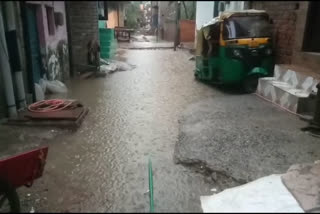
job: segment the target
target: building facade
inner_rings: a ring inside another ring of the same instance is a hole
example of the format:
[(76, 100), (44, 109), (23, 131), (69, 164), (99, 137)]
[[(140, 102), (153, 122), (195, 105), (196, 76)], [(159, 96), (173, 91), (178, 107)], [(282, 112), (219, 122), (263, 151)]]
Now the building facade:
[(1, 78), (0, 94), (2, 95), (0, 101), (0, 117), (8, 116), (7, 106), (15, 106), (15, 108), (23, 108), (21, 99), (28, 103), (35, 101), (35, 84), (38, 84), (43, 77), (49, 80), (59, 80), (63, 82), (69, 78), (70, 74), (67, 27), (66, 22), (65, 2), (61, 1), (26, 1), (22, 2), (16, 1), (11, 2), (1, 2), (1, 9), (0, 13), (2, 20), (3, 30), (2, 35), (5, 39), (1, 42), (6, 47), (2, 49), (0, 54), (8, 55), (8, 58), (2, 58), (0, 66)]
[[(33, 81), (39, 84), (39, 80), (45, 76), (50, 80), (57, 80), (64, 81), (69, 78), (69, 64), (68, 41), (65, 6), (65, 2), (61, 1), (26, 1), (26, 3), (21, 6), (25, 16), (24, 27), (27, 36), (25, 41), (29, 47), (26, 51), (26, 55), (32, 64), (30, 67), (33, 74)], [(41, 62), (35, 57), (31, 57), (40, 54)]]
[(95, 40), (99, 42), (98, 19), (98, 1), (81, 1), (77, 2), (71, 1), (8, 1), (0, 3), (1, 8), (0, 12), (2, 29), (0, 33), (2, 42), (5, 46), (0, 52), (0, 118), (10, 116), (9, 106), (14, 106), (15, 109), (22, 108), (19, 104), (21, 95), (21, 84), (24, 89), (25, 99), (29, 105), (36, 100), (36, 84), (39, 84), (42, 78), (46, 78), (49, 80), (57, 80), (65, 82), (74, 74), (80, 72), (88, 67), (88, 49), (89, 43)]
[(316, 1), (263, 1), (259, 2), (251, 2), (251, 8), (258, 9), (262, 9), (267, 11), (272, 19), (274, 24), (274, 37), (276, 56), (277, 63), (282, 64), (293, 64), (300, 65), (320, 74), (320, 27), (320, 3)]
[(89, 44), (93, 41), (99, 42), (98, 20), (99, 16), (98, 7), (98, 1), (67, 1), (66, 3), (68, 26), (68, 34), (70, 42), (69, 48), (71, 60), (71, 68), (72, 76), (79, 72), (84, 72), (91, 68), (89, 65)]

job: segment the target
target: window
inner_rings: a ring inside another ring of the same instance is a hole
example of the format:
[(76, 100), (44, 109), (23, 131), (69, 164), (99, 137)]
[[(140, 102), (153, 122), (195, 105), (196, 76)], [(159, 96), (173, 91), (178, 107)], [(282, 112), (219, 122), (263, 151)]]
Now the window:
[(223, 36), (224, 34), (224, 39), (229, 39), (248, 38), (271, 37), (271, 26), (269, 23), (268, 17), (264, 16), (256, 16), (250, 15), (252, 16), (246, 16), (232, 17), (225, 21), (224, 25)]
[(106, 21), (108, 20), (108, 2), (106, 1), (98, 1), (98, 8), (99, 20)]
[(305, 30), (303, 46), (303, 51), (316, 52), (320, 52), (320, 27), (319, 29), (320, 23), (320, 2), (316, 1), (312, 1), (314, 2), (309, 2), (309, 8), (307, 17), (306, 30)]
[(221, 12), (225, 11), (225, 2), (219, 2), (219, 12)]
[(53, 7), (46, 6), (47, 22), (48, 27), (48, 31), (49, 35), (54, 35), (55, 33), (55, 20)]
[(54, 12), (55, 24), (57, 26), (63, 26), (64, 22), (64, 18), (62, 13), (60, 12)]

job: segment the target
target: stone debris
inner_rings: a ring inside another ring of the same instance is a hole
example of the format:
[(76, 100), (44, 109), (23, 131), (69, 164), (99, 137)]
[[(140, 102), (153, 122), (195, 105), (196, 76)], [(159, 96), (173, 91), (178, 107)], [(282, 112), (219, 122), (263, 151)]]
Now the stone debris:
[(286, 174), (282, 175), (282, 180), (284, 184), (296, 199), (304, 210), (306, 212), (320, 212), (320, 165), (319, 160), (313, 164), (300, 164), (292, 165), (288, 170)]
[(100, 59), (100, 64), (101, 62), (100, 68), (100, 72), (108, 73), (118, 71), (125, 71), (134, 69), (137, 66), (130, 64), (129, 64), (125, 62), (115, 60), (107, 59), (109, 60)]

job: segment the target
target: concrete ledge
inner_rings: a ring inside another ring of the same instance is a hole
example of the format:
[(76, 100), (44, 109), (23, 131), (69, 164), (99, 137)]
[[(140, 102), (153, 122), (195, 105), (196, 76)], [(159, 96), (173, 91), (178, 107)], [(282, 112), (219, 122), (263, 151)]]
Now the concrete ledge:
[(294, 71), (289, 68), (293, 68), (285, 65), (276, 65), (275, 68), (274, 77), (260, 78), (257, 90), (257, 94), (258, 94), (264, 97), (268, 100), (279, 105), (284, 108), (294, 113), (303, 114), (312, 114), (314, 110), (315, 99), (309, 96), (312, 93), (318, 92), (316, 86), (319, 80), (313, 77), (304, 75), (303, 73)]

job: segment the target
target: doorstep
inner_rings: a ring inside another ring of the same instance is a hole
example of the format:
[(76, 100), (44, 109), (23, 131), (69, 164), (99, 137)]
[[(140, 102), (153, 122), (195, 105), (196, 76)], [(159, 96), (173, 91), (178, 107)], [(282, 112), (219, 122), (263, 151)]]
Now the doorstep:
[(315, 108), (315, 96), (314, 96), (317, 92), (316, 86), (320, 79), (320, 75), (307, 69), (292, 65), (275, 65), (274, 73), (274, 77), (270, 77), (260, 78), (257, 90), (257, 94), (274, 103), (285, 109), (290, 111), (296, 114), (302, 114), (313, 115)]

